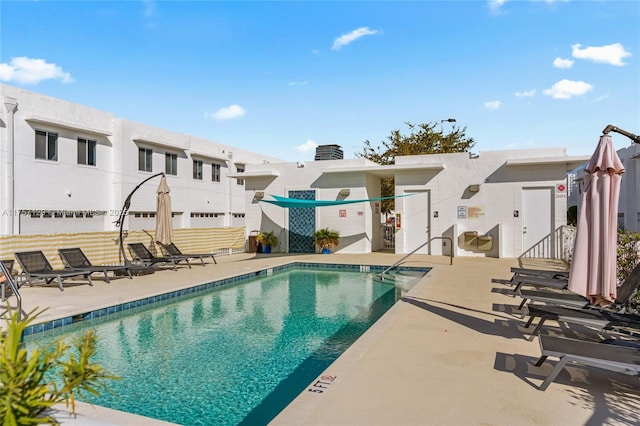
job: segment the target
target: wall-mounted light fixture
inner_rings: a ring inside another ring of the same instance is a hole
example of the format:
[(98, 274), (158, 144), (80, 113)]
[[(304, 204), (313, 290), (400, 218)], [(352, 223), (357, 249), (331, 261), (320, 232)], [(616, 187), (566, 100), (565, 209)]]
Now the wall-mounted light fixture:
[(476, 193), (480, 191), (480, 185), (478, 184), (471, 184), (473, 185), (469, 185), (468, 190), (471, 192)]
[(339, 191), (339, 195), (345, 197), (350, 195), (350, 189), (342, 189)]
[(260, 191), (254, 194), (254, 199), (260, 200), (264, 198), (264, 192)]

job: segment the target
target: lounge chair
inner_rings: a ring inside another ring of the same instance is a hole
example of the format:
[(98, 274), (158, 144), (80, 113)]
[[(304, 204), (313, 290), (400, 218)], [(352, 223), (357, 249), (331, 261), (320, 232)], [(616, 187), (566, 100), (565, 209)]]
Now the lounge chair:
[(596, 342), (549, 335), (540, 335), (539, 339), (542, 355), (535, 365), (540, 367), (549, 356), (558, 357), (559, 360), (552, 372), (548, 375), (538, 389), (545, 390), (554, 380), (567, 363), (572, 363), (595, 367), (631, 375), (640, 375), (640, 342), (633, 342), (622, 340), (612, 339)]
[(171, 263), (174, 270), (177, 270), (177, 263), (181, 261), (185, 261), (187, 265), (191, 268), (188, 258), (171, 256), (159, 257), (152, 254), (143, 243), (129, 243), (128, 245), (133, 255), (134, 260), (145, 266), (153, 266), (157, 264), (162, 264)]
[(93, 272), (85, 269), (77, 269), (71, 270), (67, 269), (55, 270), (51, 265), (42, 251), (32, 251), (28, 252), (21, 252), (15, 253), (15, 257), (21, 267), (25, 280), (23, 284), (26, 283), (31, 286), (33, 281), (38, 280), (44, 280), (47, 285), (56, 279), (60, 290), (64, 292), (63, 284), (63, 280), (71, 277), (82, 276), (87, 280), (89, 285), (93, 286), (90, 275)]
[(173, 242), (167, 245), (161, 244), (161, 248), (166, 256), (185, 257), (192, 259), (199, 259), (204, 267), (205, 265), (204, 259), (210, 257), (212, 258), (213, 262), (217, 264), (217, 261), (212, 253), (192, 254), (186, 254), (182, 253), (180, 249)]
[(579, 294), (563, 289), (559, 289), (555, 291), (536, 289), (519, 289), (517, 293), (522, 299), (518, 309), (522, 309), (528, 301), (532, 301), (548, 304), (559, 305), (577, 308), (588, 308), (591, 304), (589, 299)]
[(628, 327), (636, 329), (640, 329), (640, 315), (629, 314), (620, 312), (628, 300), (633, 296), (640, 285), (640, 262), (626, 278), (622, 284), (618, 287), (616, 300), (611, 307), (603, 308), (590, 305), (584, 309), (579, 309), (556, 305), (537, 305), (529, 303), (527, 306), (527, 310), (530, 317), (525, 327), (530, 327), (536, 317), (541, 319), (531, 334), (534, 336), (538, 334), (545, 321), (551, 319), (559, 322), (580, 324), (595, 327), (602, 329), (612, 329), (622, 327)]
[[(11, 259), (12, 260), (0, 260), (0, 263), (4, 264), (4, 269), (0, 268), (0, 276), (5, 275), (4, 271), (6, 271), (12, 279), (13, 275), (13, 269), (15, 261)], [(4, 280), (0, 282), (0, 301), (6, 300), (6, 290), (7, 282), (8, 281)]]
[(568, 279), (562, 277), (558, 278), (515, 274), (510, 280), (493, 278), (491, 281), (494, 283), (498, 283), (512, 286), (512, 290), (514, 294), (517, 294), (523, 286), (532, 286), (540, 288), (544, 288), (545, 287), (555, 289), (566, 289), (568, 285)]
[(533, 276), (552, 278), (563, 278), (568, 279), (569, 271), (550, 270), (546, 270), (527, 268), (512, 267), (510, 270), (514, 274)]
[(63, 249), (59, 249), (58, 252), (67, 269), (75, 269), (88, 270), (94, 272), (103, 273), (107, 283), (111, 283), (107, 272), (114, 272), (121, 271), (126, 272), (129, 278), (132, 279), (131, 269), (129, 266), (123, 265), (93, 265), (84, 253), (81, 248), (67, 248)]
[(512, 267), (510, 270), (512, 274), (511, 279), (505, 279), (493, 278), (491, 282), (504, 284), (508, 285), (512, 285), (517, 282), (517, 279), (521, 277), (544, 278), (567, 279), (569, 275), (569, 271), (549, 270), (534, 269), (528, 268)]

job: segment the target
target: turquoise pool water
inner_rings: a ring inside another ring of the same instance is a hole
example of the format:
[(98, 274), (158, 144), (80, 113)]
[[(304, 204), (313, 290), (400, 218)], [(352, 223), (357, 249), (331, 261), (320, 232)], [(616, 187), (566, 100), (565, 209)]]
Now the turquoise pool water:
[[(70, 337), (88, 329), (94, 329), (100, 341), (95, 360), (107, 370), (125, 379), (109, 383), (118, 396), (106, 393), (97, 398), (80, 398), (86, 401), (111, 408), (185, 425), (209, 425), (266, 424), (306, 387), (398, 300), (402, 291), (392, 280), (379, 281), (373, 273), (304, 268), (283, 271), (172, 299), (25, 337), (26, 345), (43, 344), (61, 336)], [(420, 279), (412, 276), (410, 284)], [(407, 279), (400, 287), (407, 288)]]

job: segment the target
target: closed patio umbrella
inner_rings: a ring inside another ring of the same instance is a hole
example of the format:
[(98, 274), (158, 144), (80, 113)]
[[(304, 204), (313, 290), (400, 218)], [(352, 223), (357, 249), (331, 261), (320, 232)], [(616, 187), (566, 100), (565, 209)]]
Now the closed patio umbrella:
[(170, 244), (173, 238), (172, 219), (172, 213), (170, 191), (165, 176), (162, 176), (161, 181), (157, 190), (157, 205), (156, 220), (155, 241), (165, 245)]
[(613, 303), (616, 297), (616, 268), (618, 204), (621, 180), (624, 167), (616, 152), (610, 135), (602, 135), (593, 155), (585, 168), (586, 176), (581, 208), (579, 214), (568, 288), (590, 299), (593, 304), (606, 305)]

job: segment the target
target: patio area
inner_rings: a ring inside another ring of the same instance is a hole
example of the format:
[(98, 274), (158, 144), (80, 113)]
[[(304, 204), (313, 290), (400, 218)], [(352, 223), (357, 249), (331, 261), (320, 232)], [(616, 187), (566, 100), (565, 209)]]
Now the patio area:
[[(508, 287), (491, 283), (491, 278), (509, 278), (511, 266), (558, 268), (562, 265), (542, 261), (459, 256), (449, 265), (449, 257), (414, 255), (407, 260), (406, 266), (428, 266), (434, 268), (333, 364), (322, 374), (334, 379), (319, 393), (305, 391), (274, 419), (273, 425), (426, 425), (492, 424), (501, 425), (553, 424), (571, 425), (600, 424), (637, 424), (640, 410), (640, 383), (637, 378), (594, 368), (568, 366), (545, 392), (537, 388), (556, 363), (551, 358), (540, 367), (533, 366), (541, 354), (537, 338), (530, 341), (516, 308), (520, 301), (508, 295)], [(115, 279), (109, 284), (95, 278), (93, 285), (66, 286), (63, 293), (55, 286), (22, 287), (23, 310), (48, 307), (41, 320), (64, 317), (294, 261), (390, 265), (402, 256), (386, 253), (374, 253), (365, 255), (263, 255), (245, 254), (216, 257), (219, 263), (157, 272), (151, 275)], [(63, 424), (109, 425), (157, 425), (166, 423), (81, 403), (78, 419), (59, 416)], [(552, 321), (545, 329), (549, 333), (560, 332), (570, 335), (595, 334), (592, 330), (573, 326), (561, 331)]]

